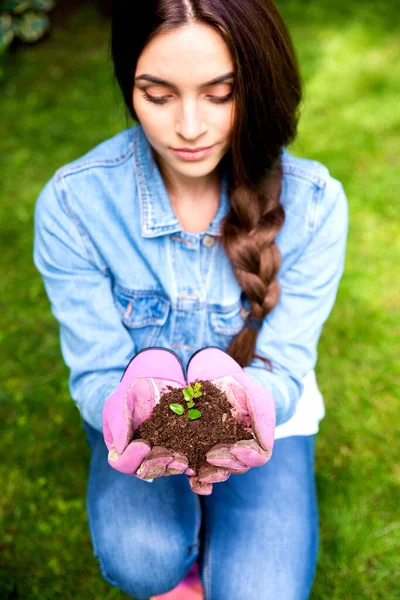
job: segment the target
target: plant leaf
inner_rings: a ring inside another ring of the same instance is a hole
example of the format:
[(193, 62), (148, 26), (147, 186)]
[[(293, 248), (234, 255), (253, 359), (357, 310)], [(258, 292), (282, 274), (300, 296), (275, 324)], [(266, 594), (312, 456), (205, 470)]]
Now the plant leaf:
[(195, 403), (193, 402), (189, 402), (187, 405), (188, 408), (190, 409), (194, 407), (195, 405)]
[(194, 397), (197, 398), (203, 395), (202, 392), (198, 391), (197, 390), (194, 394)]
[(176, 404), (170, 404), (169, 406), (172, 411), (179, 415), (183, 415), (184, 413), (184, 408), (182, 405), (178, 404), (174, 403)]
[(192, 397), (192, 396), (185, 388), (183, 391), (184, 398), (187, 402), (191, 401)]
[(194, 391), (192, 385), (191, 387), (190, 385), (186, 388), (188, 392), (192, 395), (193, 395)]
[(191, 409), (190, 411), (189, 409), (188, 415), (187, 413), (188, 418), (192, 420), (197, 419), (201, 416), (201, 412), (200, 411), (195, 409)]

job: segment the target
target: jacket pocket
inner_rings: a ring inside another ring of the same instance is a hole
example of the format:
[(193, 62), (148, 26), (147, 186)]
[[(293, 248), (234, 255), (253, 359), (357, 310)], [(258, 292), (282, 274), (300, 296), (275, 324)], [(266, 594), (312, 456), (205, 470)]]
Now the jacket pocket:
[(210, 334), (208, 342), (211, 345), (216, 345), (226, 350), (229, 345), (236, 335), (242, 330), (244, 323), (241, 310), (242, 306), (240, 302), (233, 305), (225, 306), (212, 305), (209, 310), (209, 316)]
[(171, 304), (169, 299), (163, 291), (153, 290), (132, 290), (116, 285), (114, 292), (115, 303), (120, 314), (122, 323), (128, 328), (138, 350), (153, 345), (167, 321)]

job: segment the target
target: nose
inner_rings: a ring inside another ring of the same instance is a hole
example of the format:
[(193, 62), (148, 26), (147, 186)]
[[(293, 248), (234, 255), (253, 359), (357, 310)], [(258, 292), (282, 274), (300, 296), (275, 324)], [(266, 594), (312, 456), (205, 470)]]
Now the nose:
[(190, 100), (181, 103), (180, 111), (176, 123), (176, 131), (179, 135), (187, 140), (194, 140), (198, 138), (207, 131), (207, 124), (203, 112), (196, 101), (197, 100)]

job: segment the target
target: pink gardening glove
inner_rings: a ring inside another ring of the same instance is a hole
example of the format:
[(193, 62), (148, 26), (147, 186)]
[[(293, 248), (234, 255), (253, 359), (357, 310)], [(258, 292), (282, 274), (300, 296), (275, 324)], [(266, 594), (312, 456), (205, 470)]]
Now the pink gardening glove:
[(207, 347), (195, 353), (189, 361), (187, 368), (187, 381), (192, 384), (197, 380), (209, 380), (221, 390), (225, 392), (232, 407), (231, 412), (238, 422), (250, 428), (254, 436), (254, 440), (244, 440), (231, 444), (219, 444), (210, 449), (207, 455), (208, 465), (203, 466), (197, 476), (190, 476), (189, 479), (192, 490), (199, 494), (206, 495), (211, 494), (213, 483), (225, 481), (232, 474), (244, 473), (251, 467), (264, 465), (271, 457), (274, 439), (276, 417), (275, 410), (275, 401), (269, 392), (242, 369), (238, 363), (224, 351), (215, 347)]
[(108, 458), (109, 464), (118, 471), (136, 476), (141, 479), (151, 479), (166, 475), (180, 474), (188, 471), (188, 461), (187, 457), (158, 446), (151, 447), (150, 443), (145, 440), (132, 440), (134, 431), (150, 416), (163, 391), (166, 386), (185, 388), (187, 384), (180, 360), (174, 352), (160, 348), (150, 348), (138, 353), (130, 362), (117, 388), (107, 400), (103, 409), (103, 433), (105, 442), (109, 451)]

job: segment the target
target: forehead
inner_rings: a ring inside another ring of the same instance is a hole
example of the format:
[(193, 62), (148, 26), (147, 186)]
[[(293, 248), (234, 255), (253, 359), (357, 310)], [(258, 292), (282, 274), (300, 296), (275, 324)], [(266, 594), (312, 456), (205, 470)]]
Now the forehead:
[(201, 24), (191, 24), (156, 36), (144, 49), (139, 58), (135, 75), (137, 76), (143, 73), (149, 73), (183, 87), (194, 85), (199, 85), (229, 71), (233, 71), (233, 62), (228, 48), (220, 34), (214, 28)]

